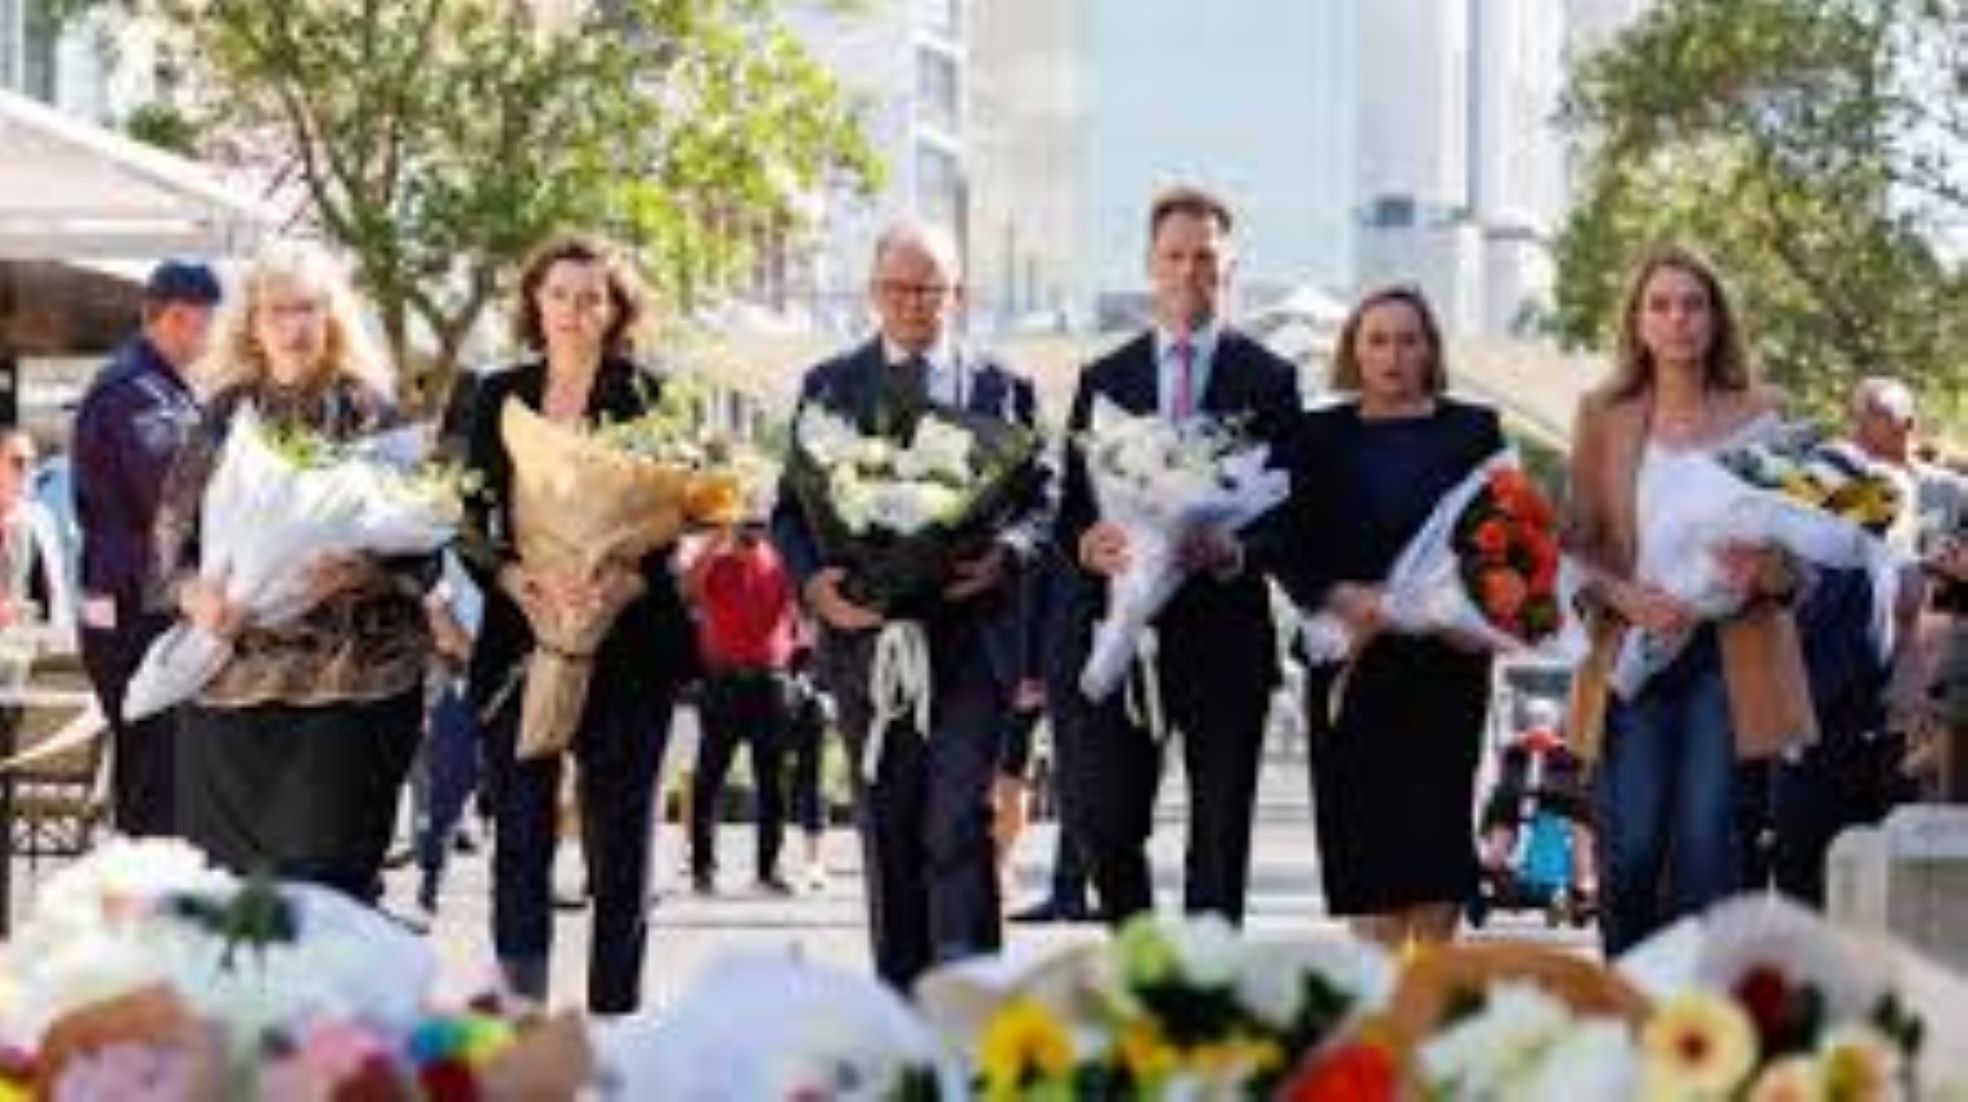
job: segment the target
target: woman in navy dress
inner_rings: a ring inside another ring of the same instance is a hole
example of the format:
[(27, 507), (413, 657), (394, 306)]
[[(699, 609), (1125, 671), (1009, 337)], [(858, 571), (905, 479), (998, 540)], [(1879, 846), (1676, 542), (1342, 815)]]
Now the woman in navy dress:
[(1473, 787), (1489, 699), (1490, 658), (1466, 640), (1383, 631), (1381, 582), (1440, 498), (1505, 445), (1495, 411), (1448, 399), (1441, 339), (1432, 312), (1418, 290), (1402, 287), (1373, 292), (1356, 307), (1342, 331), (1331, 386), (1347, 400), (1306, 414), (1298, 444), (1291, 561), (1281, 573), (1306, 611), (1328, 611), (1346, 623), (1354, 640), (1350, 660), (1314, 667), (1307, 680), (1313, 791), (1327, 909), (1350, 919), (1357, 933), (1390, 944), (1452, 938), (1462, 902), (1474, 888), (1477, 871), (1472, 823)]

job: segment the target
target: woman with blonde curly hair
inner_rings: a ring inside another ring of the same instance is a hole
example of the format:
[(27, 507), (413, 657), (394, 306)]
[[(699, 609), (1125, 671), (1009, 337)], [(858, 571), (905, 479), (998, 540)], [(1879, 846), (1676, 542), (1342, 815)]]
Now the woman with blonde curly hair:
[(401, 786), (420, 736), (422, 677), (431, 643), (420, 597), (429, 566), (424, 559), (381, 561), (365, 556), (321, 556), (304, 565), (316, 604), (296, 621), (276, 627), (254, 624), (217, 584), (198, 575), (200, 503), (236, 414), (251, 406), (272, 426), (304, 429), (334, 440), (364, 436), (397, 424), (386, 372), (363, 335), (347, 278), (335, 260), (312, 246), (281, 244), (255, 259), (194, 376), (207, 396), (204, 418), (167, 478), (157, 526), (162, 601), (188, 621), (236, 642), (233, 656), (208, 686), (180, 711), (177, 777), (182, 832), (223, 866), (321, 882), (363, 899), (375, 898)]

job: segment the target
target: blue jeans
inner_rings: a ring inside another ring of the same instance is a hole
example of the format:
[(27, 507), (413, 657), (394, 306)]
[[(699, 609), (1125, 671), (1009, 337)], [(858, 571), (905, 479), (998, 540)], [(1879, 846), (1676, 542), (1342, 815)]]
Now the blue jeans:
[(1726, 688), (1712, 632), (1703, 632), (1677, 661), (1651, 679), (1631, 701), (1613, 700), (1607, 719), (1607, 741), (1595, 791), (1602, 886), (1602, 935), (1607, 956), (1616, 955), (1676, 919), (1702, 909), (1737, 889), (1740, 862), (1733, 813), (1734, 737)]

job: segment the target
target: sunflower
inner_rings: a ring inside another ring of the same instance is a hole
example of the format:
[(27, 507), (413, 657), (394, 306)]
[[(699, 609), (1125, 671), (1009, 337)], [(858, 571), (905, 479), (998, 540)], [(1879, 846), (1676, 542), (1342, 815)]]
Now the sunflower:
[(1750, 1021), (1732, 1001), (1708, 992), (1689, 992), (1664, 1003), (1643, 1026), (1641, 1044), (1649, 1097), (1722, 1098), (1732, 1091), (1753, 1071), (1757, 1058), (1756, 1034)]
[(1073, 1044), (1066, 1025), (1043, 1005), (1027, 997), (1011, 1001), (990, 1020), (979, 1043), (979, 1061), (987, 1098), (1016, 1098), (1022, 1089), (1037, 1082), (1065, 1080), (1074, 1068)]

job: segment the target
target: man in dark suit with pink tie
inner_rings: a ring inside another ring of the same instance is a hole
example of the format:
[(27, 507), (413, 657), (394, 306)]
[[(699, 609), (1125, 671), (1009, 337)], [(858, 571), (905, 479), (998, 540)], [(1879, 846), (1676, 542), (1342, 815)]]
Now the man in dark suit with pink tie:
[[(1204, 416), (1245, 417), (1247, 432), (1273, 444), (1275, 466), (1300, 410), (1295, 368), (1226, 323), (1225, 310), (1234, 263), (1232, 215), (1224, 201), (1198, 188), (1164, 190), (1153, 202), (1148, 225), (1153, 328), (1082, 370), (1069, 419), (1069, 444), (1054, 539), (1066, 563), (1058, 607), (1060, 648), (1051, 676), (1066, 815), (1086, 851), (1104, 917), (1115, 923), (1153, 906), (1153, 889), (1146, 854), (1163, 760), (1163, 743), (1128, 709), (1123, 691), (1093, 703), (1077, 687), (1094, 621), (1104, 612), (1107, 583), (1129, 560), (1126, 534), (1098, 516), (1083, 456), (1071, 440), (1088, 427), (1095, 398), (1104, 397), (1131, 414), (1156, 413), (1177, 421)], [(1196, 532), (1181, 552), (1192, 573), (1155, 620), (1157, 679), (1170, 739), (1180, 739), (1189, 790), (1189, 828), (1185, 866), (1185, 910), (1218, 912), (1237, 922), (1243, 915), (1248, 874), (1252, 810), (1268, 704), (1277, 681), (1277, 643), (1259, 554), (1262, 520), (1242, 536), (1222, 529)]]

